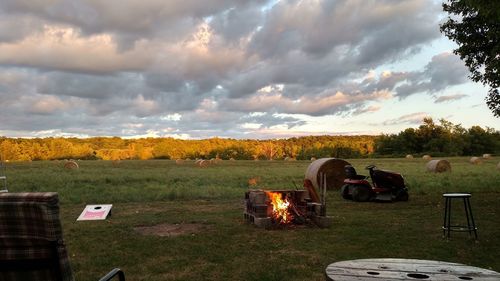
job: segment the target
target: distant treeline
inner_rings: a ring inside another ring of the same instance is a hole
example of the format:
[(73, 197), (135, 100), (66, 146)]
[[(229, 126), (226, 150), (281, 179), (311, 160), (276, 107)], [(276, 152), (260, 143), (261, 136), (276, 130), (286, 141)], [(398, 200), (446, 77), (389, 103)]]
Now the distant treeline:
[(243, 140), (214, 138), (202, 140), (183, 140), (171, 138), (158, 138), (124, 139), (116, 137), (74, 138), (37, 138), (29, 139), (0, 137), (0, 153), (2, 160), (19, 161), (69, 159), (92, 159), (113, 160), (136, 159), (209, 159), (216, 158), (225, 159), (248, 160), (259, 159), (263, 160), (291, 158), (299, 159), (310, 159), (314, 157), (328, 157), (355, 158), (372, 155), (375, 136), (309, 136), (297, 138), (265, 140)]
[(444, 119), (439, 120), (439, 124), (437, 124), (430, 118), (425, 118), (422, 125), (415, 129), (411, 128), (406, 129), (398, 134), (384, 135), (377, 137), (375, 141), (375, 153), (378, 155), (402, 156), (408, 154), (418, 154), (416, 155), (429, 154), (435, 156), (449, 156), (482, 155), (486, 153), (493, 154), (500, 154), (500, 132), (490, 128), (483, 129), (481, 126), (473, 126), (467, 130), (460, 125), (456, 125)]
[(244, 140), (213, 138), (202, 140), (183, 140), (171, 138), (158, 138), (124, 139), (116, 137), (72, 138), (32, 138), (34, 139), (0, 137), (0, 155), (2, 160), (21, 161), (67, 159), (110, 160), (141, 159), (213, 159), (211, 158), (249, 160), (258, 159), (262, 160), (291, 158), (302, 160), (325, 157), (354, 158), (377, 156), (399, 156), (407, 154), (422, 154), (459, 156), (464, 155), (481, 155), (485, 153), (499, 154), (500, 150), (500, 132), (488, 128), (484, 129), (478, 126), (467, 129), (444, 120), (440, 120), (440, 124), (435, 124), (432, 119), (424, 119), (424, 123), (417, 129), (409, 128), (397, 134), (377, 136), (312, 136), (284, 139), (260, 140)]

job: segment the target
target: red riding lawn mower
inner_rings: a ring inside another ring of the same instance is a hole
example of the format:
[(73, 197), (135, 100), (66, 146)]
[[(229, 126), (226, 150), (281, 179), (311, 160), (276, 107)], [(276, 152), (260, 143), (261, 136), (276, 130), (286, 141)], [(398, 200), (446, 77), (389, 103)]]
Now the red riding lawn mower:
[(350, 165), (345, 165), (345, 171), (347, 176), (341, 189), (341, 195), (343, 198), (359, 202), (364, 202), (373, 200), (382, 201), (408, 201), (409, 197), (408, 190), (401, 174), (395, 172), (378, 169), (375, 165), (370, 165), (365, 168), (370, 171), (369, 172), (373, 185), (367, 180), (367, 176), (357, 174), (355, 169)]

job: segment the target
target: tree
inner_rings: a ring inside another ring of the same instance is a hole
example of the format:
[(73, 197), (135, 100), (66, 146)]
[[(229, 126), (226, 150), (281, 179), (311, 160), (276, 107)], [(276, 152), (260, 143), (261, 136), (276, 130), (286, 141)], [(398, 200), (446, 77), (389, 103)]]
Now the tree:
[(499, 91), (500, 83), (500, 1), (496, 0), (449, 0), (443, 4), (443, 10), (449, 13), (447, 21), (440, 26), (441, 31), (450, 39), (456, 42), (459, 46), (454, 52), (463, 60), (471, 73), (470, 77), (473, 81), (482, 83), (489, 86), (490, 88), (486, 101), (488, 106), (496, 117), (500, 117), (500, 95)]

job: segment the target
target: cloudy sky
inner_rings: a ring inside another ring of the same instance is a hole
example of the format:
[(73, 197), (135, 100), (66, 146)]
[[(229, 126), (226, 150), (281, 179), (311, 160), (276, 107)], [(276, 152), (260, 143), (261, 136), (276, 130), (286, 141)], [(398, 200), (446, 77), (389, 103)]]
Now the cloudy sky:
[(216, 136), (238, 138), (277, 138), (306, 135), (331, 134), (373, 134), (398, 132), (404, 128), (418, 126), (424, 117), (443, 118), (466, 127), (477, 125), (500, 129), (499, 119), (493, 117), (485, 105), (486, 88), (470, 81), (465, 65), (451, 52), (456, 46), (439, 33), (439, 24), (445, 18), (438, 0), (281, 0), (179, 0), (1, 0), (0, 5), (0, 135), (14, 137), (77, 136), (119, 136), (124, 137), (167, 136), (198, 139)]

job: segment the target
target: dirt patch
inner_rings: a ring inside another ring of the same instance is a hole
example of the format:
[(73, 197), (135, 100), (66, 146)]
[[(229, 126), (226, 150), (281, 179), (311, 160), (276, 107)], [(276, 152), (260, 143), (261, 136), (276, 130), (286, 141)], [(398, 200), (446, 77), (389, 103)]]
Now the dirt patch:
[(172, 237), (182, 235), (186, 235), (198, 233), (209, 229), (210, 228), (206, 225), (198, 223), (191, 223), (187, 224), (163, 224), (152, 226), (138, 226), (133, 229), (143, 235), (165, 236)]

